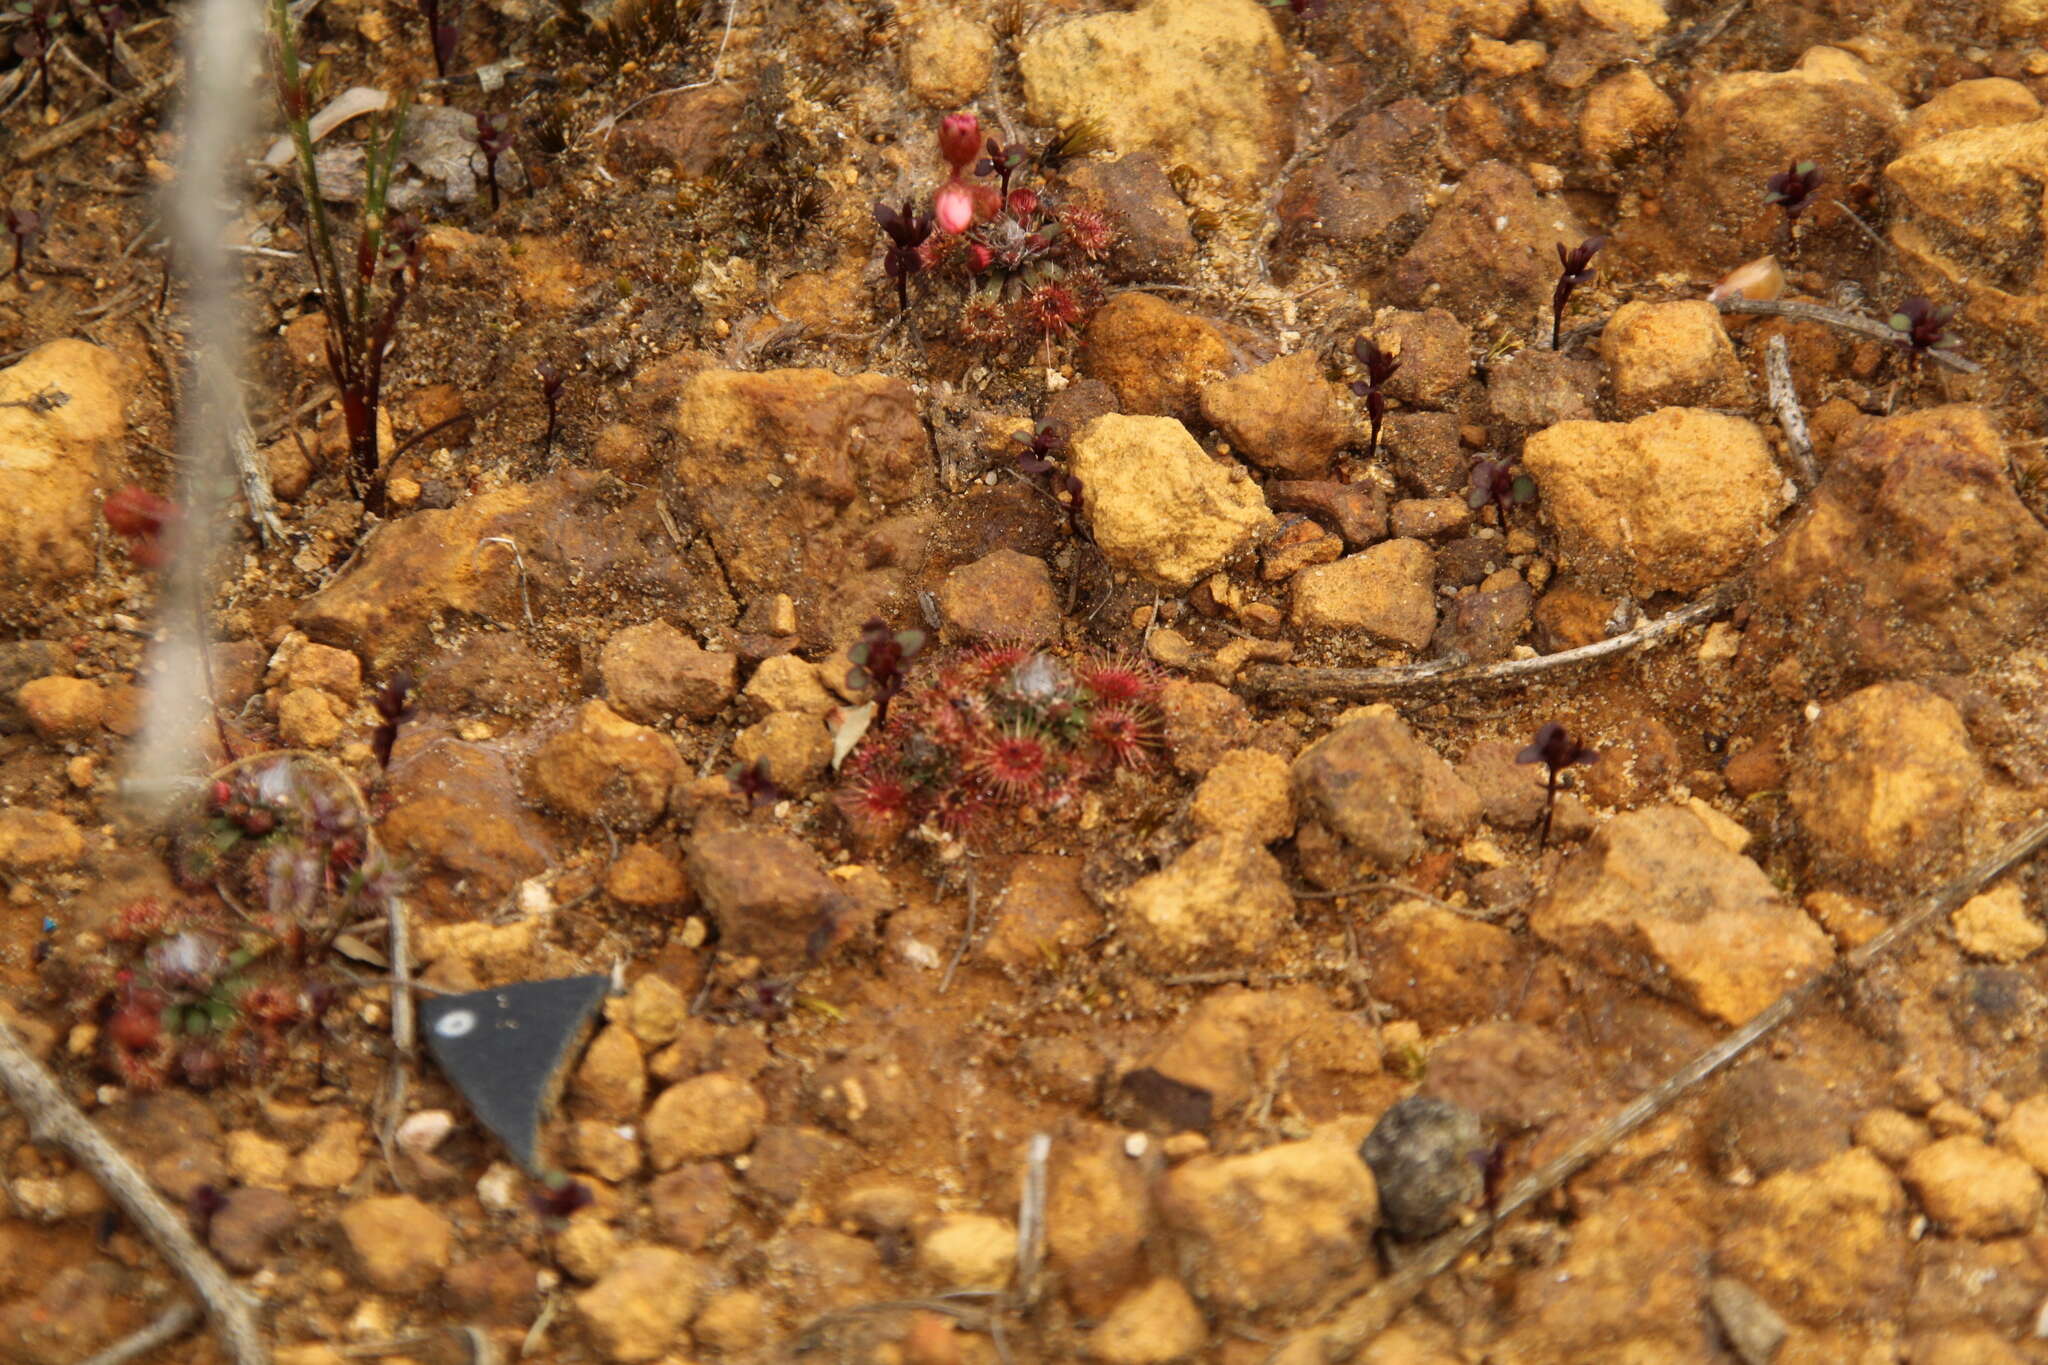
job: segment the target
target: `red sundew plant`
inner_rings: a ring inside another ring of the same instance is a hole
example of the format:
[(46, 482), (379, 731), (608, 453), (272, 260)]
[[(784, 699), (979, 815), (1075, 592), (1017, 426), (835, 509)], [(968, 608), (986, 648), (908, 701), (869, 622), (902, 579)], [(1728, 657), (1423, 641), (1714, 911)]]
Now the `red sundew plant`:
[(1087, 126), (1065, 129), (1039, 150), (985, 136), (973, 113), (956, 113), (941, 119), (937, 142), (951, 173), (934, 195), (930, 214), (918, 216), (907, 202), (900, 211), (878, 204), (874, 213), (890, 243), (885, 253), (885, 273), (898, 286), (899, 306), (907, 306), (907, 279), (913, 273), (928, 273), (959, 286), (966, 296), (952, 311), (960, 339), (971, 347), (1000, 349), (1022, 339), (1049, 345), (1083, 327), (1104, 294), (1097, 266), (1117, 242), (1118, 231), (1105, 209), (1095, 203), (1057, 196), (1049, 186), (1021, 183), (1034, 172), (1049, 173), (1100, 145), (1100, 136)]
[(923, 822), (960, 836), (1000, 820), (1012, 822), (1027, 808), (1057, 815), (1070, 811), (1085, 785), (1121, 769), (1146, 767), (1163, 738), (1158, 702), (1163, 677), (1145, 663), (1106, 654), (1075, 660), (1021, 646), (989, 645), (957, 653), (900, 696), (886, 721), (847, 760), (839, 803), (859, 837), (882, 844)]

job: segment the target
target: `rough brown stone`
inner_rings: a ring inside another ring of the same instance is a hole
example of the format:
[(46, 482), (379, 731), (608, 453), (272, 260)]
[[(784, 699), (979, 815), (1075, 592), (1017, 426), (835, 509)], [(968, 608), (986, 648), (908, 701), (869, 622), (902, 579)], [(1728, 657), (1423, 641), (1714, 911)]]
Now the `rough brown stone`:
[(705, 908), (718, 920), (725, 948), (780, 964), (792, 964), (801, 959), (822, 917), (842, 900), (841, 893), (810, 846), (785, 834), (737, 829), (701, 829), (686, 848), (686, 868)]
[(339, 1221), (358, 1271), (371, 1287), (383, 1293), (413, 1294), (431, 1287), (449, 1265), (453, 1246), (453, 1229), (444, 1215), (409, 1195), (359, 1199), (342, 1212)]
[(1190, 1269), (1189, 1284), (1198, 1297), (1221, 1309), (1246, 1312), (1307, 1306), (1366, 1252), (1367, 1238), (1379, 1215), (1373, 1176), (1347, 1139), (1331, 1133), (1237, 1157), (1199, 1157), (1173, 1170), (1160, 1193), (1164, 1216), (1179, 1234)]
[(600, 656), (600, 670), (609, 700), (620, 714), (639, 723), (657, 725), (679, 715), (702, 721), (718, 714), (737, 692), (737, 657), (732, 654), (702, 650), (692, 638), (663, 621), (623, 629), (608, 639)]
[(570, 726), (543, 744), (534, 757), (530, 771), (535, 789), (548, 804), (565, 813), (627, 831), (645, 829), (660, 818), (680, 764), (673, 744), (657, 731), (627, 721), (603, 701), (585, 702)]
[(1040, 645), (1058, 640), (1061, 627), (1061, 603), (1044, 560), (1008, 549), (999, 549), (949, 573), (937, 596), (941, 613), (951, 637), (961, 641), (1004, 641)]
[(1294, 903), (1281, 867), (1263, 847), (1242, 835), (1215, 835), (1195, 843), (1167, 867), (1130, 885), (1118, 896), (1120, 934), (1133, 952), (1153, 970), (1172, 971), (1257, 960), (1277, 944), (1292, 922)]
[(1788, 905), (1757, 864), (1729, 850), (1693, 811), (1676, 807), (1660, 807), (1621, 815), (1601, 826), (1586, 849), (1565, 861), (1549, 893), (1529, 912), (1530, 928), (1540, 939), (1650, 990), (1669, 995), (1728, 1023), (1744, 1023), (1786, 990), (1830, 964), (1833, 954), (1827, 936), (1795, 907)]
[(1818, 864), (1852, 885), (1886, 886), (1894, 878), (1941, 869), (1958, 853), (1965, 819), (1985, 777), (1959, 714), (1948, 701), (1912, 683), (1884, 683), (1863, 689), (1825, 708), (1811, 730), (1789, 782), (1790, 799)]
[(1124, 414), (1171, 417), (1190, 423), (1200, 420), (1202, 388), (1232, 367), (1229, 346), (1218, 329), (1207, 320), (1185, 312), (1152, 295), (1135, 291), (1116, 295), (1096, 311), (1082, 334), (1084, 373), (1106, 383), (1116, 392)]
[(1295, 476), (1324, 473), (1352, 435), (1353, 417), (1339, 397), (1338, 387), (1325, 379), (1315, 353), (1301, 350), (1238, 375), (1206, 384), (1201, 393), (1202, 414), (1229, 440), (1236, 454), (1260, 468)]
[[(2021, 503), (2012, 487), (2004, 445), (1984, 408), (1948, 405), (1869, 423), (1838, 446), (1804, 516), (1773, 545), (1756, 573), (1757, 603), (1765, 620), (1785, 627), (1808, 673), (1821, 680), (1858, 681), (1948, 671), (1957, 659), (1981, 660), (2039, 630), (2048, 616), (2048, 532)], [(1805, 629), (1815, 619), (1831, 623), (1825, 633)]]
[(1427, 545), (1416, 539), (1383, 541), (1345, 559), (1304, 569), (1293, 577), (1290, 619), (1299, 629), (1317, 631), (1361, 631), (1382, 642), (1418, 651), (1428, 645), (1437, 625), (1434, 556)]

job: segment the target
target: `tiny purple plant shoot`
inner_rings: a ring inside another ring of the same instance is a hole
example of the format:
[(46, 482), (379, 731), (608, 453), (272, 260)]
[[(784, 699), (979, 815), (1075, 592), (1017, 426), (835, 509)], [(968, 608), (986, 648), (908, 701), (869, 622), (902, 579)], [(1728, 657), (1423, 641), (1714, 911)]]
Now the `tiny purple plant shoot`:
[(1467, 499), (1468, 507), (1476, 512), (1490, 504), (1496, 509), (1502, 528), (1506, 527), (1509, 512), (1513, 506), (1524, 505), (1534, 501), (1537, 491), (1533, 479), (1525, 473), (1516, 473), (1509, 463), (1482, 456), (1473, 462)]
[(1543, 763), (1547, 771), (1545, 811), (1539, 836), (1539, 850), (1547, 846), (1561, 775), (1571, 767), (1592, 764), (1598, 760), (1598, 752), (1574, 739), (1562, 725), (1552, 721), (1540, 727), (1530, 744), (1517, 755), (1517, 764)]
[(853, 666), (847, 675), (850, 685), (871, 690), (877, 706), (876, 723), (885, 722), (890, 703), (906, 686), (906, 665), (922, 651), (927, 641), (926, 632), (913, 628), (895, 631), (877, 617), (864, 624), (861, 637), (847, 652)]
[(1802, 159), (1787, 170), (1768, 177), (1764, 201), (1783, 208), (1788, 227), (1796, 223), (1801, 214), (1809, 207), (1826, 177), (1816, 162)]
[(490, 192), (491, 209), (494, 214), (500, 206), (500, 188), (497, 171), (499, 159), (513, 146), (513, 126), (510, 118), (502, 118), (486, 112), (477, 115), (477, 145), (484, 158), (487, 184)]
[(1939, 350), (1944, 343), (1946, 328), (1958, 311), (1956, 304), (1935, 305), (1925, 297), (1915, 296), (1907, 299), (1886, 320), (1897, 341), (1916, 361), (1921, 354)]
[(770, 766), (765, 756), (759, 758), (751, 765), (735, 762), (726, 772), (726, 780), (746, 802), (749, 814), (763, 805), (772, 806), (785, 798), (786, 793), (773, 779)]
[(373, 698), (373, 706), (380, 718), (380, 723), (372, 732), (371, 748), (381, 770), (389, 770), (392, 752), (401, 725), (414, 714), (409, 697), (415, 681), (408, 672), (401, 670), (379, 688)]
[(547, 421), (543, 445), (543, 460), (550, 458), (557, 427), (558, 402), (566, 377), (558, 366), (544, 362), (536, 367), (535, 375), (541, 386), (542, 395), (547, 411)]
[(1365, 367), (1366, 379), (1351, 383), (1351, 392), (1365, 400), (1370, 424), (1368, 459), (1375, 458), (1386, 411), (1386, 400), (1383, 390), (1399, 368), (1399, 358), (1384, 351), (1372, 340), (1361, 336), (1353, 344), (1353, 355)]
[(1558, 350), (1561, 344), (1562, 320), (1572, 294), (1581, 285), (1590, 282), (1595, 273), (1590, 267), (1591, 260), (1607, 242), (1606, 236), (1597, 235), (1586, 239), (1573, 249), (1558, 242), (1556, 248), (1562, 271), (1553, 293), (1553, 323), (1552, 350)]
[(42, 226), (42, 216), (35, 210), (11, 208), (5, 212), (5, 227), (13, 240), (14, 254), (11, 274), (18, 280), (23, 271), (27, 246)]
[(907, 312), (909, 306), (908, 279), (924, 267), (920, 249), (931, 235), (934, 223), (931, 213), (917, 214), (913, 201), (906, 200), (899, 211), (879, 202), (872, 209), (875, 220), (890, 242), (884, 257), (884, 273), (896, 283), (900, 312)]

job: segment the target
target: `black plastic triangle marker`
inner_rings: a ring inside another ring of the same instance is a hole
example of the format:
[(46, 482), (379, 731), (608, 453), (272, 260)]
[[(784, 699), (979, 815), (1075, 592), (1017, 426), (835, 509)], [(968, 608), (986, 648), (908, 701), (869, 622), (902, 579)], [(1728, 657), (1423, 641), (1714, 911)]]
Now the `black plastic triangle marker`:
[(538, 1130), (544, 1114), (552, 1107), (572, 1062), (588, 1034), (612, 982), (606, 974), (523, 983), (465, 994), (425, 997), (420, 1004), (421, 1024), (430, 1053), (481, 1123), (502, 1141), (522, 1167), (538, 1177)]

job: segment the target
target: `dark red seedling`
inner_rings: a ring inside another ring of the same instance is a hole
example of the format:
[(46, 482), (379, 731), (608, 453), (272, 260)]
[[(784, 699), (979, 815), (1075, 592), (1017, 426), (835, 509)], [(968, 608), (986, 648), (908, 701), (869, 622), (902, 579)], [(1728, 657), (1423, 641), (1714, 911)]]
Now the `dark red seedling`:
[(923, 258), (919, 250), (931, 235), (934, 221), (931, 214), (918, 214), (912, 201), (906, 200), (899, 211), (879, 202), (873, 208), (873, 217), (891, 243), (884, 256), (884, 273), (896, 283), (900, 310), (908, 310), (908, 279), (923, 268)]
[(1784, 210), (1788, 226), (1795, 224), (1799, 217), (1811, 204), (1825, 177), (1815, 161), (1798, 161), (1788, 170), (1770, 176), (1767, 181), (1766, 204), (1776, 204)]
[(773, 780), (767, 760), (763, 756), (750, 765), (735, 762), (726, 772), (727, 780), (741, 796), (747, 800), (749, 812), (763, 805), (772, 805), (784, 799), (786, 794)]
[(371, 747), (381, 769), (389, 769), (392, 752), (400, 727), (414, 713), (408, 699), (414, 681), (408, 672), (400, 671), (378, 689), (373, 699), (375, 709), (380, 717), (380, 723), (372, 733)]
[(1550, 722), (1539, 728), (1532, 743), (1519, 753), (1516, 760), (1520, 764), (1543, 763), (1547, 768), (1546, 805), (1539, 837), (1539, 849), (1546, 848), (1561, 775), (1571, 767), (1591, 764), (1598, 760), (1598, 753), (1574, 740), (1560, 723)]
[(1375, 458), (1386, 411), (1384, 388), (1399, 368), (1398, 358), (1385, 352), (1372, 340), (1360, 336), (1354, 343), (1353, 355), (1365, 368), (1367, 378), (1351, 383), (1352, 392), (1365, 400), (1370, 424), (1368, 459)]
[(228, 1207), (228, 1200), (225, 1194), (211, 1183), (203, 1183), (194, 1187), (189, 1194), (186, 1202), (193, 1221), (195, 1232), (202, 1241), (208, 1237), (213, 1218)]
[(541, 1177), (538, 1187), (527, 1194), (528, 1204), (537, 1216), (551, 1224), (565, 1223), (573, 1214), (594, 1203), (594, 1194), (588, 1186), (560, 1172), (550, 1171)]
[(877, 726), (886, 720), (890, 702), (903, 691), (906, 681), (906, 665), (924, 648), (927, 638), (924, 632), (914, 628), (894, 631), (879, 618), (865, 622), (860, 640), (849, 649), (848, 656), (853, 665), (847, 676), (850, 686), (870, 690), (877, 707), (875, 722)]
[(5, 226), (13, 240), (14, 252), (12, 275), (18, 279), (23, 271), (27, 246), (42, 225), (41, 215), (34, 210), (24, 209), (8, 209), (5, 215)]
[(1034, 158), (1030, 150), (1021, 144), (1012, 143), (1007, 147), (991, 136), (985, 143), (986, 156), (975, 167), (976, 173), (983, 176), (994, 175), (998, 177), (1002, 201), (1008, 202), (1011, 192), (1010, 183), (1013, 177), (1032, 163)]
[(498, 161), (513, 145), (513, 128), (510, 120), (484, 113), (477, 116), (477, 141), (479, 150), (484, 158), (487, 184), (490, 192), (491, 209), (494, 214), (500, 206), (500, 189), (497, 171)]
[(1562, 271), (1553, 293), (1553, 350), (1559, 349), (1561, 342), (1561, 329), (1564, 312), (1575, 289), (1591, 280), (1595, 273), (1590, 267), (1591, 260), (1606, 243), (1607, 237), (1597, 235), (1586, 239), (1573, 249), (1559, 243), (1556, 247)]
[(51, 0), (16, 0), (12, 10), (26, 20), (22, 30), (13, 40), (13, 50), (22, 60), (36, 62), (42, 111), (47, 115), (51, 102), (51, 84), (49, 66), (55, 35), (63, 20)]
[(1914, 357), (1939, 349), (1944, 341), (1945, 329), (1958, 310), (1955, 305), (1934, 305), (1927, 298), (1916, 296), (1904, 301), (1887, 320), (1887, 325), (1896, 335), (1898, 343), (1907, 348)]
[(163, 566), (168, 556), (163, 534), (177, 514), (173, 503), (136, 485), (129, 485), (108, 496), (101, 510), (109, 528), (128, 542), (129, 556), (139, 566), (153, 569)]
[(440, 0), (418, 0), (419, 9), (427, 24), (437, 78), (445, 79), (454, 59), (459, 38), (459, 26), (452, 11), (444, 17)]
[(104, 49), (105, 77), (109, 85), (114, 84), (118, 33), (130, 23), (130, 16), (122, 6), (116, 3), (99, 3), (94, 6), (94, 13), (101, 26)]
[(1517, 474), (1507, 462), (1481, 457), (1473, 461), (1467, 498), (1468, 506), (1475, 512), (1490, 504), (1496, 508), (1501, 524), (1505, 528), (1510, 507), (1531, 503), (1537, 494), (1533, 479), (1526, 474)]
[(536, 367), (536, 376), (541, 384), (542, 394), (547, 410), (547, 424), (544, 438), (543, 459), (550, 457), (557, 427), (557, 412), (558, 400), (566, 377), (555, 365), (543, 363)]

